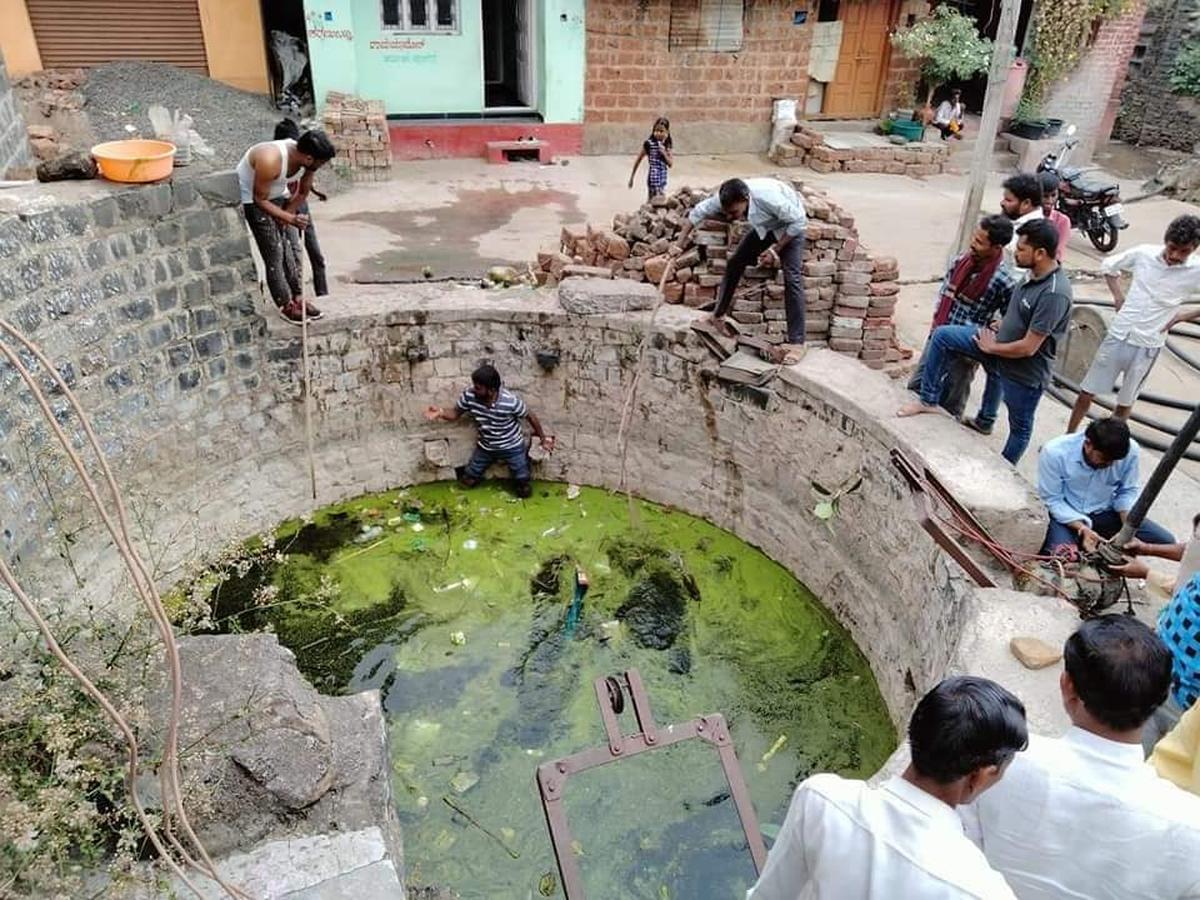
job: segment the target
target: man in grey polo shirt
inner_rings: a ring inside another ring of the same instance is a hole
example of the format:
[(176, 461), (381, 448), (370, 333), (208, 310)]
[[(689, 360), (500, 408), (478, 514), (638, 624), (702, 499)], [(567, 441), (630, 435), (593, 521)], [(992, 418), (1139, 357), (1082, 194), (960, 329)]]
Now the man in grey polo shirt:
[(1073, 295), (1070, 282), (1056, 260), (1058, 233), (1054, 225), (1045, 219), (1028, 221), (1018, 229), (1019, 241), (1015, 256), (1016, 265), (1029, 271), (1029, 279), (1015, 289), (1006, 312), (996, 331), (969, 325), (949, 325), (938, 328), (930, 338), (919, 402), (903, 406), (897, 414), (901, 416), (938, 412), (943, 372), (951, 353), (965, 354), (982, 362), (990, 374), (978, 416), (963, 423), (984, 434), (990, 434), (1003, 399), (1008, 410), (1009, 435), (1001, 455), (1015, 465), (1026, 450), (1032, 434), (1035, 412), (1045, 386), (1049, 383), (1058, 344), (1066, 337)]
[(692, 209), (678, 239), (676, 252), (681, 251), (695, 226), (707, 219), (733, 221), (747, 219), (751, 227), (728, 260), (711, 321), (723, 334), (732, 335), (733, 331), (724, 318), (731, 308), (735, 291), (747, 267), (755, 263), (761, 267), (780, 268), (783, 274), (787, 339), (775, 355), (774, 362), (787, 365), (797, 363), (803, 355), (805, 336), (805, 299), (802, 268), (804, 251), (804, 236), (807, 220), (803, 201), (793, 187), (775, 178), (753, 178), (744, 180), (734, 178), (722, 183), (717, 194), (702, 201)]

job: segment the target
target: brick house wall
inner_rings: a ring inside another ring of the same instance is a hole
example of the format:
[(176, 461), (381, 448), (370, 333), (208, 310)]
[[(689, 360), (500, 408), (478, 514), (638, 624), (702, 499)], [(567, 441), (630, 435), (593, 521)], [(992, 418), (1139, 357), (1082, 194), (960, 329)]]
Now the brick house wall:
[[(882, 113), (886, 114), (898, 108), (907, 108), (913, 106), (912, 92), (920, 78), (920, 64), (891, 50), (882, 97)], [(911, 15), (914, 21), (929, 17), (931, 13), (931, 4), (926, 0), (903, 0), (898, 11), (897, 20), (893, 27), (893, 31), (906, 27)]]
[(1137, 0), (1135, 6), (1124, 16), (1104, 22), (1097, 33), (1094, 41), (1072, 73), (1050, 91), (1044, 106), (1044, 114), (1077, 126), (1080, 145), (1073, 160), (1077, 163), (1089, 158), (1096, 147), (1111, 138), (1119, 107), (1129, 62), (1138, 40), (1145, 8), (1145, 0)]
[(1171, 91), (1169, 78), (1179, 51), (1193, 42), (1200, 42), (1200, 0), (1149, 0), (1141, 29), (1140, 50), (1131, 60), (1114, 134), (1118, 138), (1132, 143), (1153, 145), (1189, 152), (1200, 148), (1200, 98), (1182, 96)]
[(670, 0), (588, 0), (586, 8), (587, 55), (583, 145), (585, 154), (636, 153), (657, 115), (670, 117), (677, 152), (733, 153), (766, 151), (769, 141), (773, 98), (795, 98), (802, 103), (807, 91), (811, 24), (793, 25), (793, 13), (807, 4), (790, 0), (754, 0), (745, 5), (743, 48), (735, 53), (669, 49)]

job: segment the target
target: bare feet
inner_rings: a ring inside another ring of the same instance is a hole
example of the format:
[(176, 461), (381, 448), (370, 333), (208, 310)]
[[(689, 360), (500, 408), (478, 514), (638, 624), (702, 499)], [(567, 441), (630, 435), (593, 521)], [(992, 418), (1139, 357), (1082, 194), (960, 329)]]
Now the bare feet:
[(941, 408), (936, 405), (927, 405), (920, 401), (907, 404), (899, 409), (897, 413), (897, 417), (909, 417), (924, 414), (935, 414), (939, 412)]

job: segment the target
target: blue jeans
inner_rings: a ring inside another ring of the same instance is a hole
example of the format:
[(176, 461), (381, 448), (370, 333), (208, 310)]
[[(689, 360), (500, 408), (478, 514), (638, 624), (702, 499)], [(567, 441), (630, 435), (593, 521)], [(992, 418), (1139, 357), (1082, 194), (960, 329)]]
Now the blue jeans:
[[(1046, 555), (1062, 545), (1079, 546), (1079, 535), (1065, 524), (1051, 518), (1041, 553)], [(1172, 544), (1176, 543), (1174, 535), (1162, 526), (1145, 518), (1135, 534), (1136, 539), (1148, 544)], [(1119, 514), (1113, 509), (1089, 514), (1092, 521), (1092, 529), (1106, 539), (1114, 537), (1119, 531), (1122, 525)]]
[(463, 473), (465, 477), (475, 480), (481, 479), (489, 467), (496, 462), (504, 463), (509, 468), (511, 476), (516, 482), (528, 482), (531, 478), (531, 468), (527, 449), (524, 445), (506, 450), (491, 450), (477, 445)]
[(944, 374), (951, 354), (961, 354), (981, 362), (988, 371), (988, 375), (977, 423), (984, 428), (990, 428), (995, 421), (1002, 398), (1008, 410), (1009, 436), (1002, 451), (1004, 458), (1015, 465), (1028, 447), (1032, 434), (1036, 410), (1042, 394), (1042, 389), (1021, 384), (994, 371), (995, 358), (982, 352), (975, 340), (980, 327), (965, 325), (946, 325), (936, 329), (927, 343), (927, 354), (920, 393), (922, 403), (929, 406), (939, 405)]

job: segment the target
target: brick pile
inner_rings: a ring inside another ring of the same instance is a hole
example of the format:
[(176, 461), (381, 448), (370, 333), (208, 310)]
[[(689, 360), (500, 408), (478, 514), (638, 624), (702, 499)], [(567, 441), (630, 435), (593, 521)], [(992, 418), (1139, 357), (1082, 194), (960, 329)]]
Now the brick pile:
[(770, 157), (778, 164), (784, 166), (806, 166), (820, 173), (838, 172), (891, 174), (915, 176), (942, 174), (949, 162), (949, 148), (939, 141), (935, 143), (910, 143), (906, 145), (835, 148), (826, 145), (825, 134), (800, 123), (792, 136), (790, 143), (777, 145), (771, 149)]
[(347, 167), (355, 180), (376, 181), (389, 179), (392, 161), (388, 126), (383, 101), (362, 99), (341, 92), (329, 91), (326, 96), (326, 104), (322, 119), (323, 126), (337, 151), (335, 162)]
[[(878, 370), (904, 359), (896, 341), (893, 314), (899, 292), (897, 260), (873, 256), (860, 244), (852, 215), (831, 201), (826, 194), (796, 181), (809, 215), (803, 268), (806, 297), (806, 333), (809, 346), (823, 346), (860, 359)], [(559, 248), (540, 252), (534, 272), (539, 284), (553, 286), (567, 276), (622, 278), (659, 284), (670, 259), (668, 251), (681, 230), (691, 208), (710, 193), (685, 187), (669, 196), (657, 198), (632, 214), (615, 216), (612, 228), (569, 226), (562, 229)], [(698, 308), (714, 302), (729, 258), (750, 226), (707, 219), (693, 232), (692, 243), (677, 260), (674, 272), (663, 287), (664, 301)], [(730, 315), (745, 333), (763, 336), (776, 343), (784, 341), (786, 324), (782, 273), (775, 268), (749, 267), (736, 291)]]

